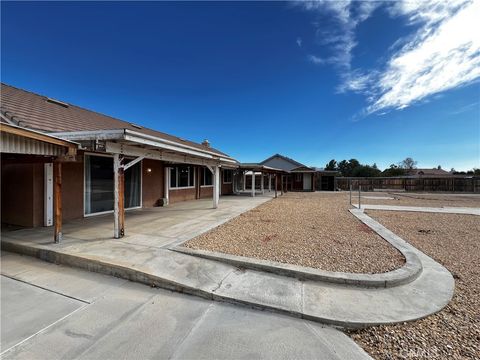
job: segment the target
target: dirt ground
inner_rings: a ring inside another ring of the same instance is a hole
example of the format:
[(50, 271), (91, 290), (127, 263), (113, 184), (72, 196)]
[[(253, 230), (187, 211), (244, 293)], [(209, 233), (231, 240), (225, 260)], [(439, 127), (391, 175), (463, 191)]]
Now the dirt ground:
[(379, 326), (351, 333), (353, 339), (376, 359), (480, 359), (480, 218), (472, 215), (439, 214), (377, 211), (366, 211), (372, 217), (413, 245), (445, 266), (454, 276), (456, 284), (454, 297), (448, 306), (436, 314), (414, 322), (390, 326)]
[[(439, 207), (480, 207), (480, 194), (448, 194), (416, 193), (395, 193), (373, 192), (366, 192), (361, 194), (369, 198), (361, 198), (361, 202), (364, 204), (378, 204), (404, 206), (416, 206)], [(395, 198), (391, 200), (385, 199), (373, 199), (373, 197), (392, 197)], [(353, 198), (355, 203), (358, 203), (358, 196)]]
[(348, 211), (349, 207), (348, 193), (293, 193), (289, 192), (233, 219), (213, 230), (187, 242), (184, 247), (214, 251), (243, 256), (264, 259), (333, 271), (361, 273), (379, 273), (389, 271), (402, 266), (405, 260), (399, 252), (357, 219)]

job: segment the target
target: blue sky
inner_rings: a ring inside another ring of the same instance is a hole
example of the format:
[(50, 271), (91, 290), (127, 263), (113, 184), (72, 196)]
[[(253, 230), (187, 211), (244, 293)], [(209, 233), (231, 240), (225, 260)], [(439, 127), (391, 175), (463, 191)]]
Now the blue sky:
[(2, 2), (1, 77), (3, 82), (198, 142), (206, 138), (216, 147), (245, 162), (259, 161), (278, 152), (311, 166), (323, 166), (332, 158), (339, 160), (352, 158), (384, 168), (409, 156), (417, 160), (420, 168), (438, 166), (465, 170), (480, 166), (480, 38), (471, 30), (477, 27), (473, 14), (479, 11), (479, 1), (366, 2), (346, 1), (293, 2), (148, 2), (138, 3), (116, 2), (101, 3), (89, 2), (48, 3)]

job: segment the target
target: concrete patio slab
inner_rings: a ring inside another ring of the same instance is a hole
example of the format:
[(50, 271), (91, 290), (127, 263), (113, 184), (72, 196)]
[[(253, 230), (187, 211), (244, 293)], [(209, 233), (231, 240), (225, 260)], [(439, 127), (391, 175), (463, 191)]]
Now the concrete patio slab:
[[(148, 287), (130, 282), (116, 282), (114, 278), (48, 263), (60, 273), (69, 272), (69, 278), (58, 278), (56, 285), (60, 292), (67, 293), (72, 290), (69, 282), (80, 284), (76, 294), (83, 285), (85, 279), (104, 282), (104, 278), (112, 280), (109, 287), (94, 301), (61, 321), (54, 323), (42, 332), (18, 345), (3, 355), (3, 359), (118, 359), (145, 359), (149, 358), (170, 359), (212, 359), (216, 358), (241, 359), (290, 359), (294, 358), (335, 360), (344, 359), (371, 359), (368, 355), (348, 337), (338, 330), (303, 320), (266, 312), (204, 300), (200, 298)], [(2, 271), (9, 271), (16, 261), (21, 261), (26, 269), (26, 274), (41, 273), (45, 271), (45, 264), (38, 260), (13, 254), (7, 264), (3, 264)], [(2, 311), (2, 328), (5, 324), (5, 331), (13, 334), (19, 330), (16, 323), (3, 321), (6, 313)], [(32, 284), (16, 283), (35, 288), (44, 276), (27, 278)], [(13, 293), (2, 291), (14, 301)]]
[[(83, 302), (48, 291), (38, 287), (32, 286), (1, 275), (1, 343), (0, 343), (2, 351), (7, 350), (19, 342), (33, 335), (52, 323), (61, 319), (84, 306)], [(15, 324), (14, 328), (11, 324)]]

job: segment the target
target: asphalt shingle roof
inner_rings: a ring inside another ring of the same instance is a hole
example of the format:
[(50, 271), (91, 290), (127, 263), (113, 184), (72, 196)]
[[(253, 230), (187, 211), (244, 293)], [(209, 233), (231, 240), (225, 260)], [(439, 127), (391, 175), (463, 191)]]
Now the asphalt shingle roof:
[(151, 129), (143, 127), (139, 124), (135, 124), (108, 116), (94, 111), (85, 109), (71, 104), (50, 102), (48, 97), (37, 94), (1, 83), (1, 112), (20, 126), (44, 132), (64, 132), (126, 129), (157, 137), (163, 139), (194, 147), (206, 151), (210, 151), (225, 156), (229, 156), (217, 149)]

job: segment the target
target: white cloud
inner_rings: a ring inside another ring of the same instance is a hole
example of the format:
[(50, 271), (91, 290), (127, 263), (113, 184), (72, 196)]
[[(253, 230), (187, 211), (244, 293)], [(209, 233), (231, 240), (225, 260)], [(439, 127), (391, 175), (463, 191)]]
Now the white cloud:
[[(364, 2), (360, 2), (349, 0), (339, 0), (335, 1), (323, 0), (317, 1), (308, 1), (299, 3), (307, 10), (314, 11), (319, 13), (331, 15), (336, 25), (326, 30), (317, 29), (317, 39), (319, 44), (328, 46), (334, 55), (330, 56), (320, 63), (327, 62), (333, 64), (342, 69), (351, 69), (352, 51), (357, 44), (355, 40), (355, 29), (361, 22), (366, 20), (371, 14), (380, 4), (379, 2), (368, 1)], [(321, 26), (321, 22), (316, 25)]]
[(298, 37), (297, 36), (296, 42), (298, 46), (298, 47), (302, 47), (302, 38)]
[[(308, 59), (314, 64), (334, 64), (339, 72), (340, 79), (339, 92), (352, 91), (365, 95), (368, 105), (361, 113), (366, 114), (393, 109), (403, 109), (419, 101), (426, 101), (429, 96), (451, 89), (469, 84), (480, 77), (480, 33), (478, 29), (478, 14), (480, 14), (480, 0), (408, 0), (391, 2), (387, 1), (321, 1), (301, 3), (305, 9), (331, 15), (337, 26), (326, 29), (321, 28), (322, 23), (318, 22), (316, 31), (319, 45), (328, 47), (334, 54), (327, 57), (309, 55)], [(409, 24), (415, 25), (415, 30), (394, 42), (387, 51), (388, 56), (384, 64), (371, 69), (352, 69), (352, 52), (357, 44), (355, 32), (358, 25), (370, 17), (374, 10), (381, 5), (385, 6), (390, 16), (406, 18)]]
[(392, 11), (394, 15), (400, 14), (408, 16), (410, 21), (423, 23), (420, 28), (412, 39), (390, 58), (384, 71), (371, 77), (369, 82), (374, 88), (375, 95), (370, 99), (370, 104), (367, 108), (367, 113), (371, 113), (388, 108), (402, 109), (430, 95), (471, 83), (480, 76), (480, 37), (476, 31), (480, 9), (480, 1), (430, 2), (407, 2), (395, 5)]
[(318, 57), (314, 55), (308, 55), (307, 57), (309, 61), (315, 64), (322, 64), (326, 63), (326, 60), (322, 58)]

